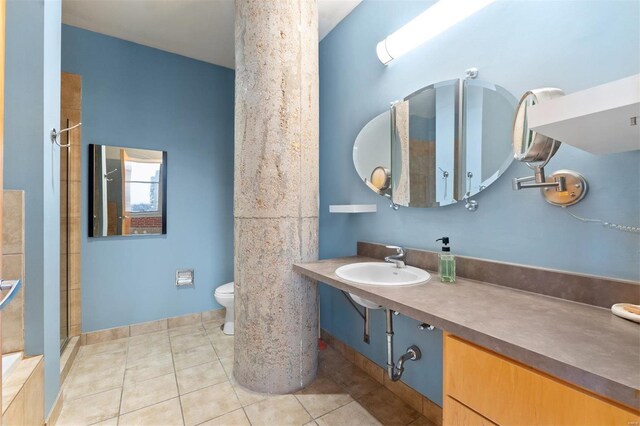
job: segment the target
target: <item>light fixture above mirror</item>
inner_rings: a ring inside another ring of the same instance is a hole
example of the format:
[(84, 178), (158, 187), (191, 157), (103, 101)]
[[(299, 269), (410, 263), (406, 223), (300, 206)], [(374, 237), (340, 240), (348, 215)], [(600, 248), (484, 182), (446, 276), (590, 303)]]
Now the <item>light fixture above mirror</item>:
[(496, 0), (440, 0), (425, 11), (377, 44), (376, 50), (378, 58), (383, 64), (387, 65), (393, 60), (421, 45), (489, 5)]

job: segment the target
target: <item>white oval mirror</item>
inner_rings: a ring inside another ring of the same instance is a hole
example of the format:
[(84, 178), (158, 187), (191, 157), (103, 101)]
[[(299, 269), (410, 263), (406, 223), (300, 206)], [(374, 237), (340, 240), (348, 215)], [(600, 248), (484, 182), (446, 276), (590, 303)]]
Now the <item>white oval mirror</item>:
[(377, 193), (383, 195), (388, 191), (390, 184), (391, 154), (390, 149), (390, 131), (391, 127), (389, 111), (385, 111), (373, 119), (363, 127), (356, 138), (353, 148), (353, 162), (357, 172), (360, 177), (367, 186)]
[(472, 196), (477, 194), (497, 180), (507, 169), (513, 161), (511, 143), (512, 122), (517, 100), (512, 94), (502, 87), (486, 81), (478, 80), (465, 80), (464, 105), (464, 118), (465, 164), (466, 187), (462, 189), (467, 196)]
[(385, 112), (377, 116), (364, 126), (356, 138), (353, 149), (353, 159), (356, 170), (363, 182), (378, 194), (390, 196), (395, 204), (410, 207), (436, 207), (454, 204), (478, 193), (496, 181), (506, 170), (513, 160), (512, 149), (512, 121), (517, 101), (506, 89), (486, 81), (454, 79), (426, 86), (392, 105), (391, 112)]

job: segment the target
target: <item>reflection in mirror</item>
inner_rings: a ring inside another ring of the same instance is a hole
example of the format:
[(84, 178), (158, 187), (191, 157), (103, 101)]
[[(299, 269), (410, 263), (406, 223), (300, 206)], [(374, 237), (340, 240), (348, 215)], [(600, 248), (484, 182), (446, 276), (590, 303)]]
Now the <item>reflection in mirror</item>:
[(511, 141), (513, 118), (517, 102), (516, 98), (503, 88), (487, 81), (475, 80), (464, 80), (464, 117), (465, 167), (463, 175), (467, 177), (463, 191), (470, 196), (475, 195), (497, 180), (506, 170), (513, 160)]
[(560, 89), (552, 88), (546, 88), (527, 91), (521, 99), (516, 112), (513, 127), (513, 154), (515, 159), (519, 161), (528, 163), (543, 162), (543, 167), (557, 151), (562, 143), (532, 130), (528, 127), (528, 120), (527, 116), (529, 107), (533, 106), (542, 101), (564, 96), (564, 92)]
[(511, 152), (511, 126), (516, 100), (509, 92), (499, 86), (484, 81), (455, 79), (427, 86), (396, 103), (392, 108), (392, 197), (395, 204), (410, 207), (435, 207), (448, 205), (467, 199), (486, 188), (503, 174), (513, 160)]
[(101, 237), (123, 235), (166, 234), (166, 152), (150, 150), (100, 145), (90, 145), (90, 237)]
[(393, 104), (390, 114), (386, 112), (379, 115), (366, 124), (357, 136), (353, 149), (353, 159), (356, 170), (363, 182), (378, 194), (391, 197), (394, 204), (410, 207), (434, 207), (450, 205), (462, 200), (467, 200), (493, 183), (506, 171), (513, 159), (511, 143), (512, 139), (512, 122), (517, 101), (507, 90), (490, 82), (471, 79), (454, 79), (430, 85), (421, 89)]
[(358, 135), (354, 144), (353, 151), (353, 160), (357, 173), (366, 185), (375, 192), (381, 195), (388, 194), (390, 189), (391, 169), (390, 134), (391, 125), (389, 110), (377, 116), (364, 126)]
[(453, 204), (458, 198), (456, 182), (457, 157), (459, 153), (459, 135), (457, 108), (458, 102), (459, 80), (455, 79), (431, 85), (417, 91), (392, 106), (392, 197), (395, 204), (408, 207), (432, 207)]

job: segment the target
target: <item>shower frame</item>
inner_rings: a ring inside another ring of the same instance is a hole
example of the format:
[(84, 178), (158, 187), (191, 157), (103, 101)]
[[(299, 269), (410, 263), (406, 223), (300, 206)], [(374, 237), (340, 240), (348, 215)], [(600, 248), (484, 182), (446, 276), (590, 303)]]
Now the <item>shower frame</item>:
[[(60, 217), (61, 221), (60, 250), (60, 272), (61, 326), (66, 322), (66, 339), (64, 335), (65, 328), (61, 328), (61, 352), (69, 339), (81, 335), (81, 198), (81, 127), (59, 135), (61, 145), (69, 144), (69, 148), (60, 148)], [(82, 116), (82, 79), (80, 75), (62, 72), (61, 77), (61, 106), (60, 129), (71, 127), (81, 122)]]

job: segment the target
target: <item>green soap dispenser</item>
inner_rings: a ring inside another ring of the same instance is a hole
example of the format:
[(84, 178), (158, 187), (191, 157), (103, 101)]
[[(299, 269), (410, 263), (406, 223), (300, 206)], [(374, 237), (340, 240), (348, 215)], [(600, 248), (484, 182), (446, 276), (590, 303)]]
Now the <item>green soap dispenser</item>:
[(438, 271), (440, 276), (441, 282), (446, 283), (451, 283), (455, 282), (456, 277), (455, 266), (455, 257), (451, 253), (450, 247), (448, 247), (449, 243), (449, 237), (443, 237), (435, 241), (442, 241), (442, 253), (439, 254), (438, 258)]

